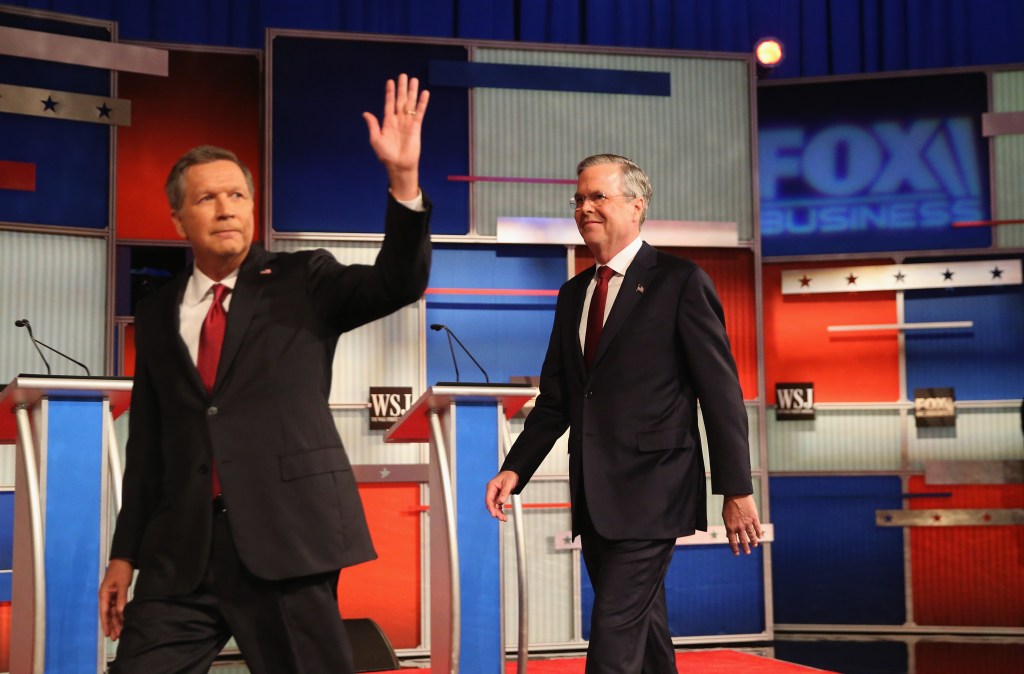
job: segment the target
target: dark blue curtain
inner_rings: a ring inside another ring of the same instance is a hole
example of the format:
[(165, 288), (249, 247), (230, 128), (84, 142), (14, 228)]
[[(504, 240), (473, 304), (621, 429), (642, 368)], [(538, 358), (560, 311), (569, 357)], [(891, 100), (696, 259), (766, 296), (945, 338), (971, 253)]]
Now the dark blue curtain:
[(121, 39), (262, 48), (265, 28), (363, 32), (417, 36), (733, 52), (748, 52), (760, 37), (771, 35), (783, 40), (787, 55), (774, 77), (795, 77), (1024, 62), (1024, 3), (1019, 0), (13, 0), (12, 5), (119, 21)]

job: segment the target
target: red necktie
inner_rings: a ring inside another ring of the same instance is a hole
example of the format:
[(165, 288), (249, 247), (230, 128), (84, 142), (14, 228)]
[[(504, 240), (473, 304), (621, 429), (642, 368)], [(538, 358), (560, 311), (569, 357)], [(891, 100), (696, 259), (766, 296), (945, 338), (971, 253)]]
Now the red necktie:
[(597, 272), (597, 280), (588, 312), (584, 351), (585, 362), (588, 370), (593, 366), (600, 336), (603, 327), (609, 279), (613, 276), (614, 272), (609, 266), (601, 266)]
[[(208, 392), (212, 392), (215, 381), (226, 328), (226, 313), (222, 303), (224, 298), (230, 290), (227, 286), (218, 283), (212, 286), (214, 297), (201, 329), (196, 365), (202, 381)], [(212, 484), (213, 496), (219, 495), (221, 490), (215, 464), (211, 459)]]

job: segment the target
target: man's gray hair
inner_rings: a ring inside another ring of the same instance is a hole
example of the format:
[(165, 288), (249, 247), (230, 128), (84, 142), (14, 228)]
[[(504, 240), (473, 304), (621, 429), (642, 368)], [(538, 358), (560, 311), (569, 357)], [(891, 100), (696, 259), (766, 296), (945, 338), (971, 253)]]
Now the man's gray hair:
[(576, 173), (578, 177), (584, 170), (598, 165), (615, 164), (620, 166), (621, 185), (627, 196), (634, 197), (643, 197), (644, 205), (639, 224), (642, 225), (646, 219), (647, 210), (654, 192), (646, 173), (633, 161), (623, 156), (612, 154), (598, 154), (586, 158), (577, 165)]
[(193, 148), (184, 154), (175, 164), (172, 168), (165, 183), (165, 192), (172, 211), (176, 212), (180, 210), (183, 204), (185, 196), (184, 173), (193, 166), (220, 161), (230, 161), (239, 167), (245, 177), (250, 196), (254, 198), (255, 192), (252, 175), (248, 167), (232, 152), (223, 148), (207, 145), (201, 145)]

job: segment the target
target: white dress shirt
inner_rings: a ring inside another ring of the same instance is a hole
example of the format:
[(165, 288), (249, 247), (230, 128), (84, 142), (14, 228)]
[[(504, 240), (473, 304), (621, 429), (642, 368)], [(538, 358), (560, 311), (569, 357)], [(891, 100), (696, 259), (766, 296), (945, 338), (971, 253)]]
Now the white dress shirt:
[[(187, 347), (193, 363), (197, 362), (199, 344), (202, 325), (212, 304), (214, 294), (212, 289), (216, 282), (212, 280), (200, 271), (197, 267), (193, 266), (193, 272), (187, 284), (179, 309), (179, 332)], [(238, 277), (237, 269), (219, 282), (233, 291)], [(232, 295), (230, 291), (221, 301), (226, 313), (229, 309)]]
[[(615, 272), (608, 282), (608, 290), (602, 324), (606, 321), (621, 286), (626, 272), (641, 247), (643, 240), (638, 236), (610, 260), (607, 265)], [(587, 323), (591, 301), (597, 281), (597, 272), (601, 265), (597, 266), (587, 289), (579, 330), (581, 348), (585, 348), (585, 343)]]

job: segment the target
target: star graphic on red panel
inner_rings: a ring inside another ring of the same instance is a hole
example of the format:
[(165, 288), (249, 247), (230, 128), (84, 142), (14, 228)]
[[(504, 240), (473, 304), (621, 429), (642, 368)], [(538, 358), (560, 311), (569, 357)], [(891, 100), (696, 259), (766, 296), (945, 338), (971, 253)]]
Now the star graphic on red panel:
[(858, 277), (851, 273), (851, 274), (846, 277), (846, 278), (848, 285), (855, 285), (858, 278)]
[(799, 279), (800, 283), (800, 287), (809, 287), (812, 279), (805, 274)]

